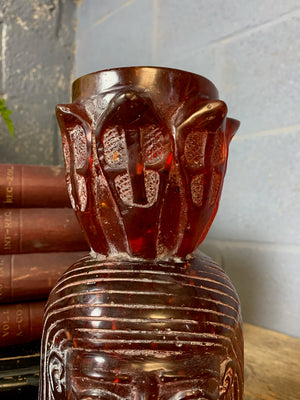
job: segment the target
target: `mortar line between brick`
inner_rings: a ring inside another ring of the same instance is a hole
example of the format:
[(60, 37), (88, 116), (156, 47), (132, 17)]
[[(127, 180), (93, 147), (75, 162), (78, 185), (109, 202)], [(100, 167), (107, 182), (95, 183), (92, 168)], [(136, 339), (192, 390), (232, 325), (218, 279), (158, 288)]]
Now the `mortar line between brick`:
[(298, 131), (300, 131), (300, 124), (296, 124), (298, 125), (293, 125), (282, 127), (276, 129), (264, 130), (256, 132), (238, 135), (233, 138), (234, 141), (240, 141), (249, 140), (261, 137), (270, 136), (277, 136), (275, 135), (294, 133)]
[[(211, 239), (206, 239), (203, 243), (203, 247), (205, 244), (215, 246), (217, 250), (223, 251), (222, 250), (224, 247), (239, 248), (245, 248), (256, 250), (272, 250), (283, 251), (281, 250), (288, 251), (294, 253), (300, 253), (300, 244), (298, 245), (296, 244), (264, 242), (260, 241), (259, 242), (251, 241), (243, 240), (245, 241), (239, 240), (233, 240)], [(200, 250), (203, 250), (205, 253), (205, 250), (200, 247)]]
[(295, 9), (290, 11), (270, 21), (266, 21), (260, 24), (255, 25), (247, 27), (232, 33), (227, 36), (222, 37), (208, 42), (202, 46), (191, 49), (186, 52), (182, 52), (181, 54), (174, 57), (174, 58), (162, 60), (164, 63), (168, 63), (170, 64), (180, 60), (184, 58), (191, 57), (197, 54), (201, 51), (206, 48), (222, 47), (223, 45), (240, 38), (245, 37), (252, 33), (258, 32), (261, 30), (267, 29), (272, 26), (289, 19), (293, 16), (300, 14), (300, 8)]
[(1, 52), (2, 70), (2, 78), (1, 76), (2, 82), (2, 89), (3, 93), (2, 93), (3, 95), (5, 90), (6, 76), (6, 50), (7, 32), (7, 26), (4, 22), (3, 24), (2, 30), (1, 45)]
[(93, 25), (94, 26), (98, 25), (102, 23), (120, 11), (124, 8), (125, 8), (133, 4), (136, 0), (128, 0), (128, 1), (124, 3), (118, 8), (105, 15), (105, 16), (96, 21)]
[(288, 20), (292, 17), (298, 14), (300, 14), (300, 8), (295, 9), (281, 15), (276, 18), (253, 26), (247, 27), (239, 31), (234, 32), (231, 34), (222, 38), (216, 40), (216, 41), (212, 42), (212, 44), (227, 44), (227, 43), (232, 41), (249, 35), (250, 34), (263, 30), (267, 29), (284, 21)]

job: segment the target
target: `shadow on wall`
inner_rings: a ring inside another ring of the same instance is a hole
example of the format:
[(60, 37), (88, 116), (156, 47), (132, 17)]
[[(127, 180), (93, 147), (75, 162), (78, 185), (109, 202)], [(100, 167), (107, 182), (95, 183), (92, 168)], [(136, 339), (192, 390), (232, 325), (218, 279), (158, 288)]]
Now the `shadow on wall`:
[[(243, 321), (285, 333), (293, 336), (300, 337), (300, 306), (299, 302), (293, 302), (292, 299), (298, 298), (298, 294), (300, 282), (297, 276), (297, 261), (300, 255), (298, 249), (291, 246), (287, 249), (286, 246), (281, 247), (277, 245), (246, 242), (234, 242), (208, 239), (200, 246), (200, 250), (204, 252), (216, 260), (224, 269), (232, 281), (240, 297), (242, 308)], [(295, 279), (287, 279), (287, 274)]]

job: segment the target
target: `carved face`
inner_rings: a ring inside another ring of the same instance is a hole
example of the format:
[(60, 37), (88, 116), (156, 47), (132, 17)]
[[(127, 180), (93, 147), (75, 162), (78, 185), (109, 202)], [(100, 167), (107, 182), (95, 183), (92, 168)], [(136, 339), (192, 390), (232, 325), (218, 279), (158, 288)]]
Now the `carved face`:
[[(219, 358), (208, 356), (192, 356), (188, 354), (156, 352), (132, 352), (128, 350), (121, 353), (88, 351), (73, 348), (65, 351), (64, 362), (55, 354), (50, 357), (50, 363), (52, 395), (57, 400), (66, 398), (66, 393), (69, 400), (89, 400), (93, 399), (102, 400), (186, 400), (191, 399), (204, 400), (229, 399), (239, 400), (238, 382), (230, 366), (225, 367), (225, 372), (220, 370)], [(220, 373), (224, 374), (220, 385)], [(66, 372), (61, 373), (64, 367)]]
[(44, 394), (41, 400), (109, 399), (139, 400), (179, 400), (183, 399), (240, 400), (242, 367), (242, 337), (238, 313), (239, 308), (237, 295), (222, 270), (205, 258), (197, 267), (192, 263), (178, 263), (175, 270), (173, 264), (149, 262), (144, 264), (137, 261), (107, 262), (100, 263), (91, 259), (87, 259), (66, 272), (52, 292), (45, 317), (42, 390)]

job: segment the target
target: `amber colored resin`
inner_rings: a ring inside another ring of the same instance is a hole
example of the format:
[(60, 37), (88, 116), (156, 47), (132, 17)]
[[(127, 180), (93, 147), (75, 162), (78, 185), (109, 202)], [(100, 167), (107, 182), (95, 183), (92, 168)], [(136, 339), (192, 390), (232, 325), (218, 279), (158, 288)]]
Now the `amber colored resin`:
[(211, 82), (201, 76), (173, 69), (150, 67), (132, 67), (101, 71), (80, 78), (73, 83), (73, 104), (57, 106), (57, 117), (62, 131), (67, 183), (71, 202), (92, 250), (91, 255), (75, 264), (64, 274), (51, 293), (46, 310), (42, 347), (40, 400), (56, 399), (183, 400), (192, 399), (241, 400), (243, 396), (243, 345), (240, 308), (238, 297), (229, 279), (218, 265), (201, 253), (193, 254), (207, 233), (218, 208), (226, 166), (229, 142), (239, 125), (238, 121), (226, 117), (227, 107), (218, 97), (217, 90)]

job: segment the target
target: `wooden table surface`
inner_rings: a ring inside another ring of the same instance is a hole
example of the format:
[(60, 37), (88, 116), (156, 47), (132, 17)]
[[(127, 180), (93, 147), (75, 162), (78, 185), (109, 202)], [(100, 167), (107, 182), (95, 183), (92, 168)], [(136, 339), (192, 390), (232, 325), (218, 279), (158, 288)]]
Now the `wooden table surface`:
[(244, 400), (300, 400), (300, 340), (289, 336), (248, 324), (244, 324), (245, 356), (245, 391)]

